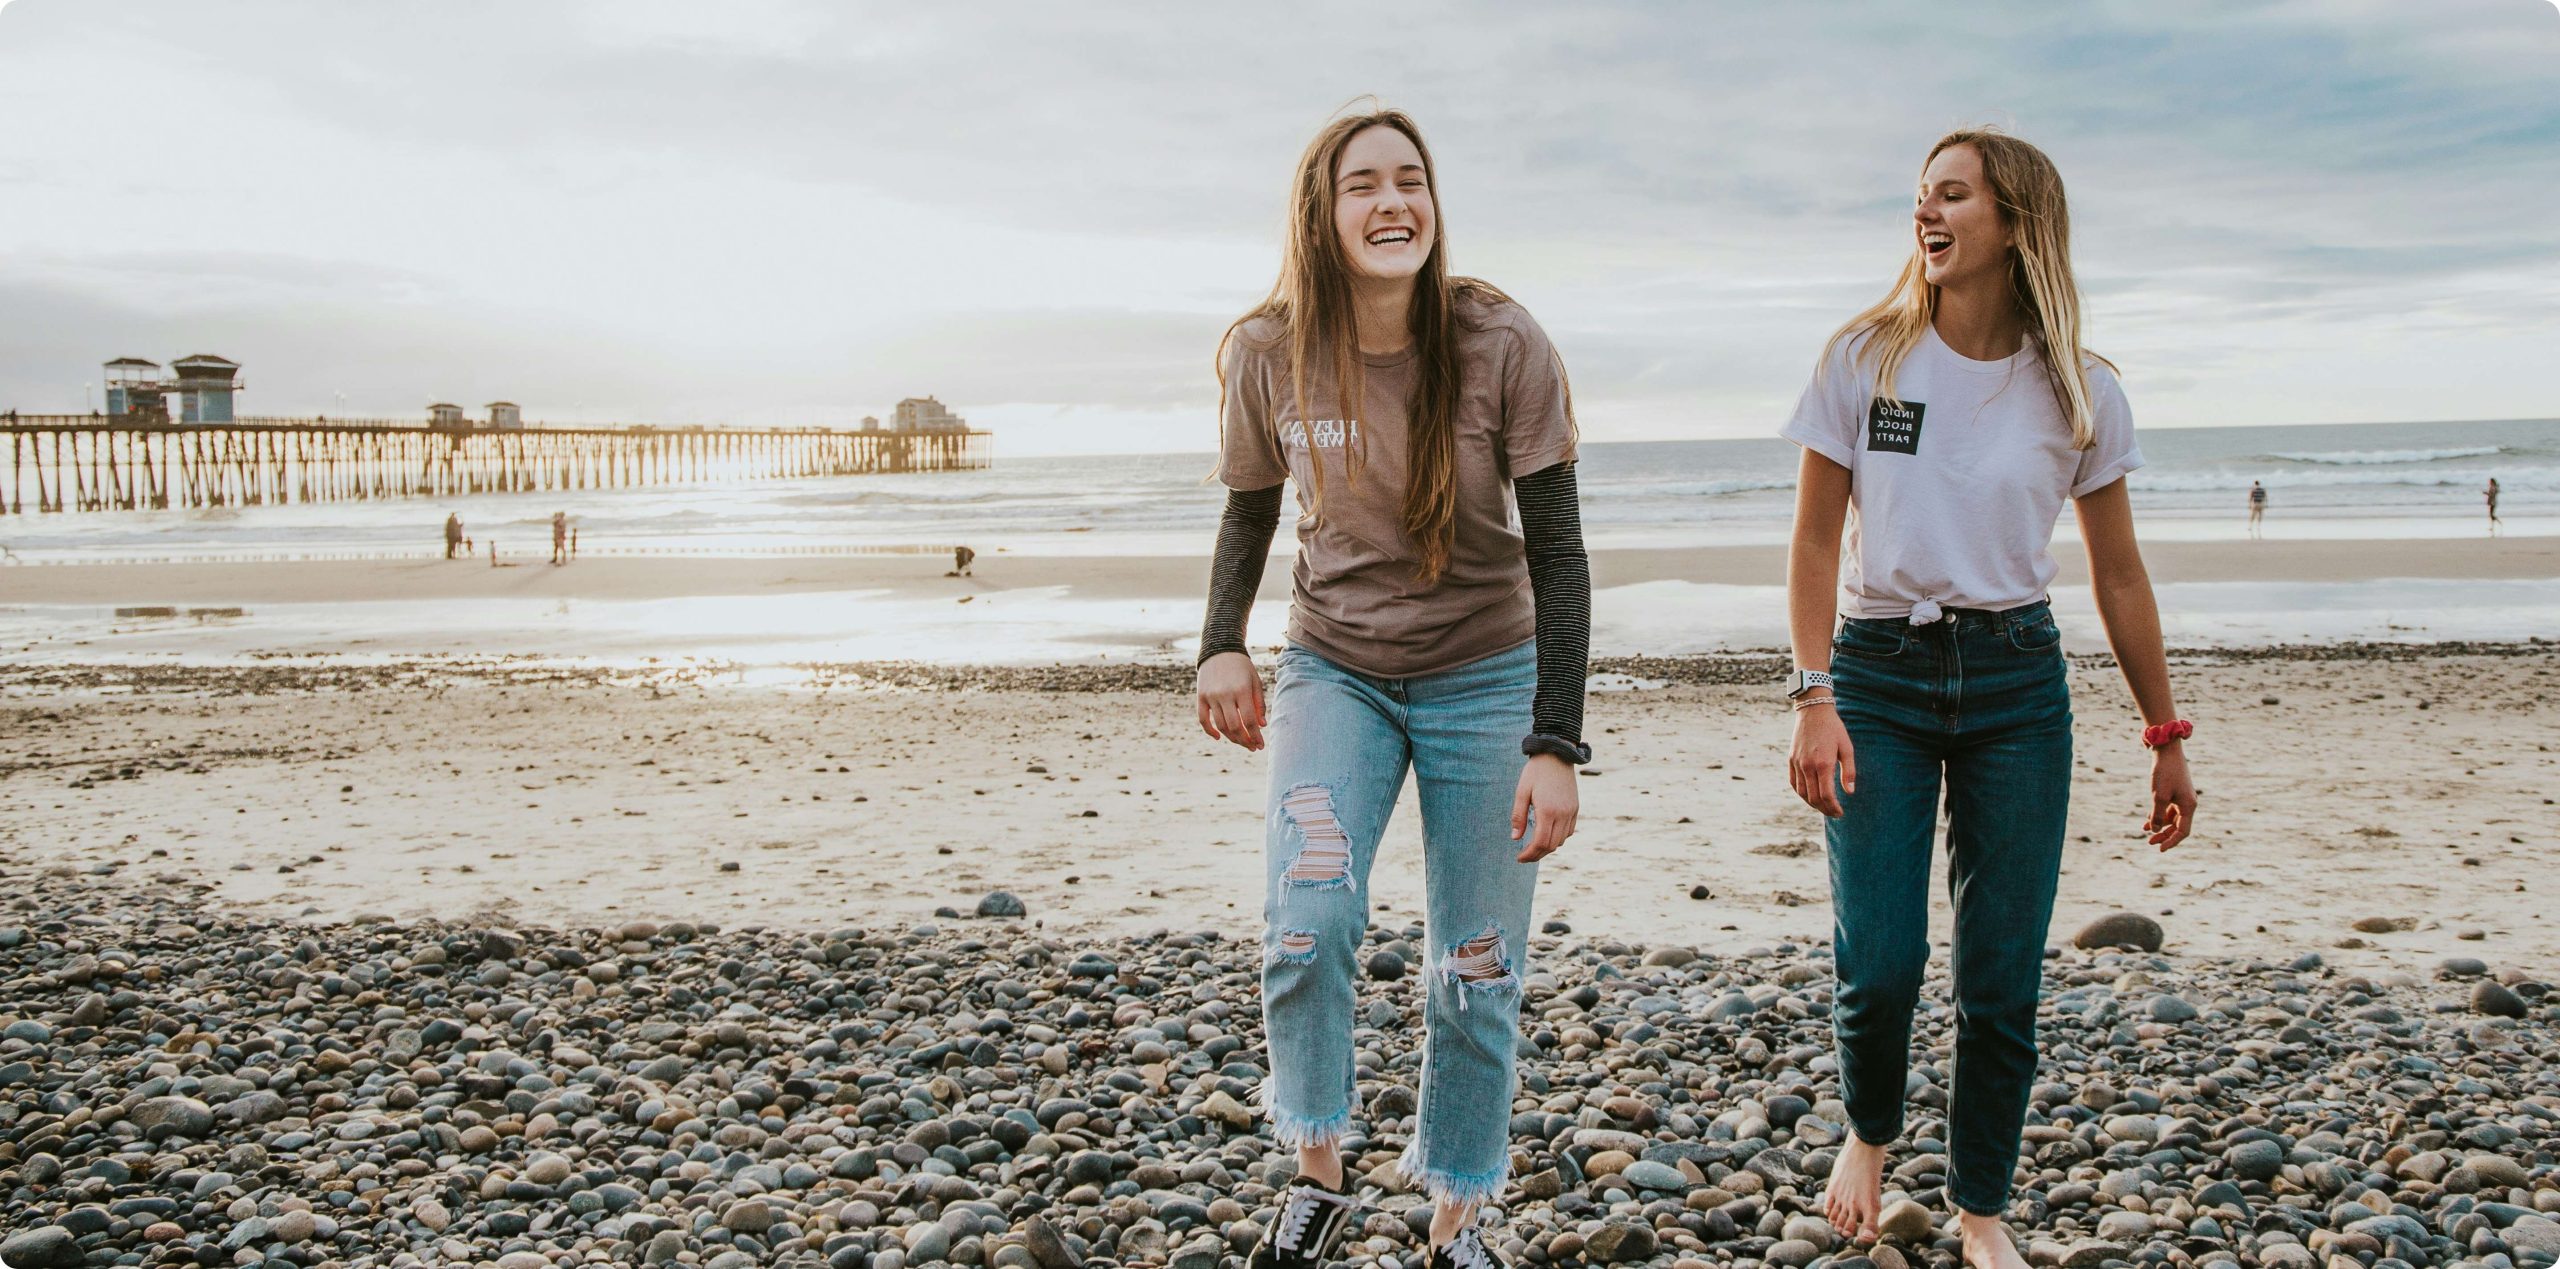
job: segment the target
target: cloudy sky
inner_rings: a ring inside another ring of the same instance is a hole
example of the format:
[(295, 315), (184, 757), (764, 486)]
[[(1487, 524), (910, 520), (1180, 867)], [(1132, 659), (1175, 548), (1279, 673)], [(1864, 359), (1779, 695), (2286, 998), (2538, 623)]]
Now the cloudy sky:
[(2123, 365), (2139, 418), (2149, 426), (2553, 416), (2539, 364), (2560, 341), (2560, 6), (2549, 0), (2140, 0), (2134, 3), (1505, 3), (1368, 5), (675, 3), (653, 0), (413, 4), (0, 0), (0, 409), (75, 410), (106, 358), (216, 352), (244, 363), (244, 412), (420, 416), (427, 401), (512, 399), (547, 420), (846, 424), (910, 394), (936, 393), (1017, 453), (1205, 449), (1214, 439), (1211, 351), (1223, 325), (1271, 285), (1288, 169), (1305, 140), (1344, 101), (1371, 92), (1421, 119), (1438, 158), (1454, 267), (1501, 283), (1539, 315), (1571, 363), (1586, 436), (1603, 440), (1767, 434), (1786, 413), (1826, 332), (1881, 291), (1906, 250), (1909, 191), (1928, 142), (1950, 126), (1997, 121), (2046, 147), (2067, 177), (2093, 345)]

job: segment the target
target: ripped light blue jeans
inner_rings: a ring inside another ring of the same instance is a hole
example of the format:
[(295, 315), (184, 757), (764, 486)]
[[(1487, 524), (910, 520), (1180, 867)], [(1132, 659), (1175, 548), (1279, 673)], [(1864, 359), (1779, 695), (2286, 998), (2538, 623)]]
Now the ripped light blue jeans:
[(1261, 1092), (1275, 1139), (1290, 1147), (1335, 1144), (1348, 1127), (1355, 1102), (1353, 1044), (1355, 985), (1368, 918), (1370, 869), (1409, 767), (1418, 783), (1425, 848), (1427, 1001), (1417, 1129), (1399, 1164), (1406, 1177), (1436, 1200), (1459, 1203), (1487, 1202), (1506, 1182), (1522, 972), (1538, 867), (1520, 862), (1508, 819), (1524, 760), (1518, 744), (1530, 728), (1536, 669), (1535, 641), (1447, 672), (1402, 679), (1380, 679), (1351, 671), (1299, 646), (1288, 647), (1279, 659), (1269, 729), (1273, 771), (1268, 813), (1264, 1006), (1273, 1066)]

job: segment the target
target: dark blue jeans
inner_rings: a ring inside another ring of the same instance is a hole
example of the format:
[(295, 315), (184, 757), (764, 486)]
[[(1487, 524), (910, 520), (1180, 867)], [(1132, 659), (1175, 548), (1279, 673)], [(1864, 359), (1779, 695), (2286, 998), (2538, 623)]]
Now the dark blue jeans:
[(2059, 634), (2046, 603), (1996, 612), (1952, 608), (1935, 624), (1849, 619), (1835, 638), (1832, 665), (1839, 711), (1852, 741), (1858, 786), (1826, 829), (1833, 895), (1838, 986), (1833, 1017), (1845, 1102), (1855, 1132), (1870, 1143), (1889, 1143), (1901, 1132), (1912, 1016), (1928, 956), (1928, 890), (1943, 776), (1954, 927), (1955, 1060), (1949, 1118), (1948, 1197), (1968, 1212), (1996, 1216), (2006, 1208), (2037, 1054), (2034, 1033), (2046, 936), (2056, 888), (2072, 770), (2071, 713)]

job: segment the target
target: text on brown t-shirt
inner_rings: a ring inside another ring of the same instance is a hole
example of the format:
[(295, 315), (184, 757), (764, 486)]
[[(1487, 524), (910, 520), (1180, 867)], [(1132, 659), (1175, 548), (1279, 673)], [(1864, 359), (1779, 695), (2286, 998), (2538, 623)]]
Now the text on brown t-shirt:
[[(1419, 577), (1420, 551), (1402, 526), (1408, 469), (1408, 407), (1420, 361), (1415, 351), (1364, 357), (1363, 403), (1353, 417), (1343, 418), (1330, 364), (1303, 368), (1308, 410), (1297, 404), (1285, 330), (1276, 319), (1259, 318), (1236, 329), (1225, 352), (1219, 478), (1230, 489), (1263, 490), (1288, 479), (1296, 488), (1300, 510), (1289, 639), (1340, 665), (1381, 678), (1402, 678), (1445, 671), (1518, 646), (1534, 635), (1534, 612), (1510, 482), (1575, 457), (1575, 436), (1561, 364), (1544, 333), (1521, 305), (1462, 295), (1456, 304), (1460, 383), (1454, 438), (1457, 502), (1449, 567), (1427, 588)], [(1312, 463), (1323, 463), (1322, 515), (1314, 507)]]

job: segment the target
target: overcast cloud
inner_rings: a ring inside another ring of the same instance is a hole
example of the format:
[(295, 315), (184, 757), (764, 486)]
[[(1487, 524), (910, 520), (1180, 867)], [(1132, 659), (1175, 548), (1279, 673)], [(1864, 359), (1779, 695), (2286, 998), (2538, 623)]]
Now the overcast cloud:
[(1907, 248), (1907, 195), (1928, 142), (1949, 126), (1998, 121), (2046, 147), (2065, 172), (2093, 344), (2123, 365), (2139, 419), (2157, 425), (2550, 416), (2534, 365), (2560, 342), (2560, 10), (2549, 0), (2042, 3), (1174, 5), (545, 2), (389, 4), (14, 0), (0, 26), (0, 409), (72, 410), (106, 358), (216, 352), (244, 363), (244, 412), (421, 416), (427, 401), (513, 399), (543, 420), (845, 424), (927, 391), (1001, 433), (1003, 453), (1204, 448), (1213, 441), (1211, 353), (1220, 329), (1271, 285), (1287, 173), (1305, 139), (1347, 98), (1371, 92), (1418, 115), (1438, 158), (1454, 265), (1519, 295), (1564, 349), (1593, 440), (1766, 434), (1786, 412), (1828, 330), (1881, 292)]

